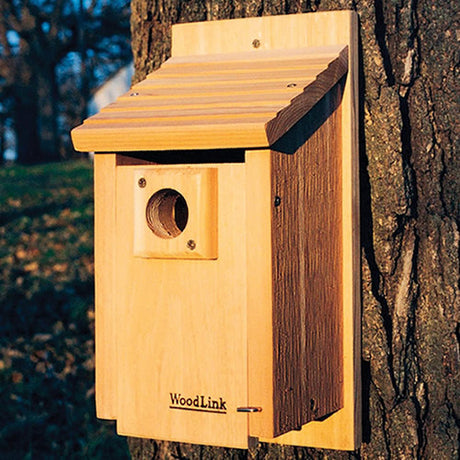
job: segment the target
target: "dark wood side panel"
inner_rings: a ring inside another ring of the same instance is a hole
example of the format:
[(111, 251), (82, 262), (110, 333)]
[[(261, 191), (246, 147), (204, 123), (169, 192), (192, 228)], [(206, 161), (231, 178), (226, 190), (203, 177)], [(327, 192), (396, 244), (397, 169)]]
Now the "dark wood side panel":
[(343, 86), (340, 82), (275, 147), (279, 151), (272, 151), (272, 186), (274, 206), (272, 216), (273, 263), (274, 385), (274, 406), (276, 435), (298, 428), (310, 421), (324, 417), (341, 408), (343, 404), (342, 331), (342, 225), (340, 119), (340, 102)]

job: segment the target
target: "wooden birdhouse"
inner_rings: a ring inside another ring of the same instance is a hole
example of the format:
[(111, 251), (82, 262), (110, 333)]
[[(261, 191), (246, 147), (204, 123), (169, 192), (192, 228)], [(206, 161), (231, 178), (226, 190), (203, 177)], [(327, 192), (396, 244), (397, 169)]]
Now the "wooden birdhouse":
[(360, 306), (357, 90), (357, 17), (352, 11), (341, 11), (175, 25), (172, 34), (172, 57), (123, 96), (71, 132), (76, 150), (95, 152), (96, 374), (97, 415), (101, 418), (116, 419), (118, 432), (126, 435), (203, 444), (247, 448), (255, 437), (267, 442), (352, 450), (360, 444)]

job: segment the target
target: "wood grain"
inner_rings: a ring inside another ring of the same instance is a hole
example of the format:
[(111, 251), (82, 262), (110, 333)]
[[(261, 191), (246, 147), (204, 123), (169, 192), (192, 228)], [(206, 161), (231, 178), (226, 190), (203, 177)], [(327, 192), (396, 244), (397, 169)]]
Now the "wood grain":
[[(336, 86), (308, 116), (315, 121), (319, 119), (323, 121), (319, 128), (305, 141), (294, 140), (302, 144), (293, 154), (272, 152), (273, 199), (279, 196), (279, 205), (274, 209), (272, 226), (274, 286), (273, 303), (274, 329), (274, 407), (274, 413), (282, 416), (275, 421), (277, 435), (298, 428), (309, 421), (321, 418), (341, 408), (343, 404), (343, 355), (342, 348), (343, 336), (342, 313), (342, 253), (340, 108), (330, 113), (331, 107), (337, 107), (342, 87)], [(308, 129), (302, 128), (302, 133), (308, 133)]]

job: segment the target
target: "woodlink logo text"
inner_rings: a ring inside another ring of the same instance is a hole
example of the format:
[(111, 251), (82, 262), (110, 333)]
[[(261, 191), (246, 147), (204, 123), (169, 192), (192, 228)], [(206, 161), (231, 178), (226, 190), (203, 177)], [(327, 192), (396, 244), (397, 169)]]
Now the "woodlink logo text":
[(220, 414), (226, 414), (227, 412), (226, 401), (221, 397), (215, 398), (205, 395), (195, 395), (192, 397), (188, 397), (184, 396), (180, 393), (170, 393), (170, 409), (185, 410), (191, 411), (206, 412)]

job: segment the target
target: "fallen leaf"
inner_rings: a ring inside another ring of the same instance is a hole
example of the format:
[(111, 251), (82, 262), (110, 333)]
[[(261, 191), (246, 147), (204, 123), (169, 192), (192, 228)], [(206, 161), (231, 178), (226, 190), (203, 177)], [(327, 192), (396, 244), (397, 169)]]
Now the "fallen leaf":
[(40, 333), (33, 335), (33, 341), (44, 342), (51, 340), (53, 336), (51, 335), (53, 334)]
[(47, 367), (46, 363), (42, 361), (38, 363), (37, 364), (35, 368), (36, 372), (41, 373), (46, 373)]
[(15, 254), (16, 258), (20, 260), (26, 258), (27, 254), (27, 252), (22, 248), (20, 248), (16, 250)]
[(53, 269), (55, 272), (62, 273), (66, 272), (68, 268), (68, 264), (66, 263), (59, 263), (53, 265)]
[(23, 374), (19, 372), (12, 372), (11, 376), (12, 380), (13, 383), (16, 384), (21, 383), (23, 379)]
[(34, 261), (29, 263), (24, 266), (24, 270), (27, 272), (32, 272), (38, 270), (39, 264), (38, 266), (38, 262)]
[(7, 201), (8, 205), (12, 206), (13, 207), (20, 207), (21, 205), (22, 204), (20, 199), (16, 199), (10, 198)]

